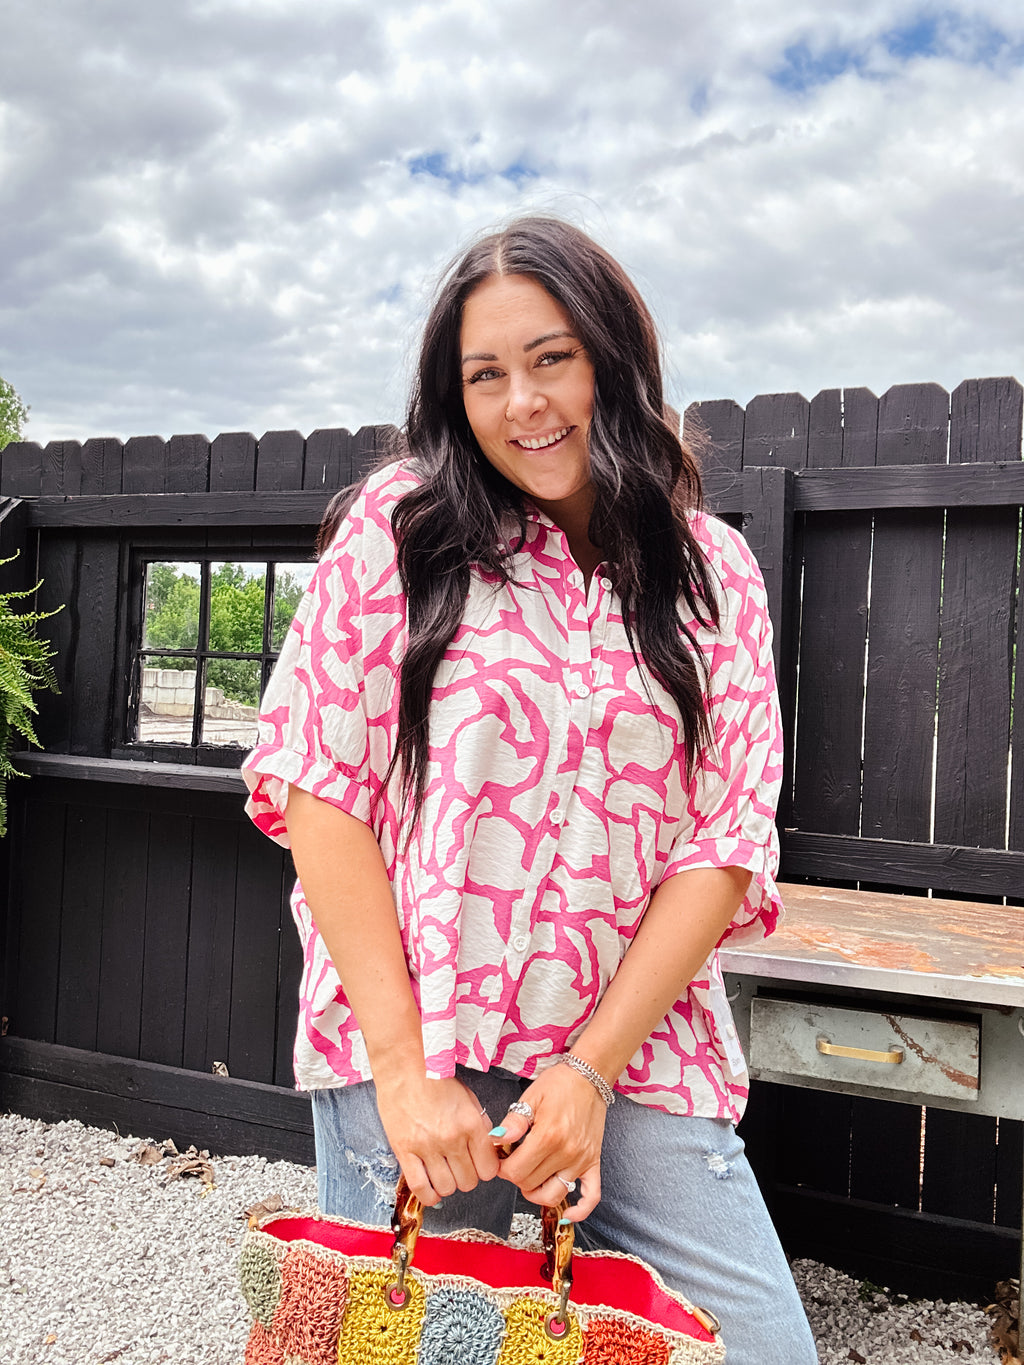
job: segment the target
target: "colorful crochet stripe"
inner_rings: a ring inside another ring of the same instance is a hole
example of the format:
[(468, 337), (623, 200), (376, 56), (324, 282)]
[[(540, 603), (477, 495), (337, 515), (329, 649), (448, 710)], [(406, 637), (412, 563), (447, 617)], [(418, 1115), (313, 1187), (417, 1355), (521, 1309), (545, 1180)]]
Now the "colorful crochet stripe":
[(293, 1248), (288, 1251), (281, 1268), (281, 1292), (270, 1329), (281, 1344), (287, 1357), (298, 1357), (308, 1365), (337, 1365), (338, 1326), (346, 1309), (349, 1285), (343, 1270), (335, 1263), (301, 1248)]
[(590, 1321), (584, 1330), (584, 1359), (588, 1365), (669, 1365), (669, 1348), (666, 1342), (655, 1333), (614, 1320), (596, 1319)]
[(551, 1297), (476, 1288), (472, 1283), (424, 1279), (411, 1272), (406, 1281), (407, 1298), (402, 1308), (390, 1307), (385, 1295), (394, 1278), (392, 1269), (345, 1269), (341, 1261), (295, 1245), (282, 1256), (261, 1239), (247, 1241), (239, 1266), (243, 1290), (254, 1319), (244, 1365), (642, 1365), (709, 1365), (723, 1358), (721, 1345), (689, 1340), (669, 1344), (657, 1331), (600, 1312), (583, 1312), (583, 1322), (570, 1310), (567, 1332), (557, 1341), (545, 1331), (545, 1318), (551, 1310)]

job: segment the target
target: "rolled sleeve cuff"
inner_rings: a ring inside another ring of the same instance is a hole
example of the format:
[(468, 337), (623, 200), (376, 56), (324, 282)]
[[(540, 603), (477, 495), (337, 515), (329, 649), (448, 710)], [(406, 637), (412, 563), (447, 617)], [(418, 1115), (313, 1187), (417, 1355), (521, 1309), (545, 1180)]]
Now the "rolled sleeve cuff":
[(751, 881), (743, 901), (718, 946), (728, 942), (730, 947), (740, 947), (763, 940), (775, 930), (784, 913), (784, 907), (774, 877), (777, 858), (774, 847), (735, 836), (725, 836), (694, 841), (674, 851), (661, 880), (695, 868), (743, 867), (752, 873)]
[(371, 816), (369, 787), (364, 777), (344, 772), (326, 762), (292, 750), (262, 744), (249, 754), (242, 768), (242, 774), (250, 793), (245, 806), (246, 813), (261, 831), (283, 847), (290, 847), (284, 815), (287, 804), (289, 786), (294, 785), (327, 802), (369, 825)]

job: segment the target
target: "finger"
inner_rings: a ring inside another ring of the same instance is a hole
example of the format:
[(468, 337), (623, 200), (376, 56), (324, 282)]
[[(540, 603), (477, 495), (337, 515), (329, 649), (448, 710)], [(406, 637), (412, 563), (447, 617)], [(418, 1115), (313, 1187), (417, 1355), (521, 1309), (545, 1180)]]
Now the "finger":
[(497, 1145), (512, 1145), (522, 1140), (529, 1132), (533, 1121), (530, 1117), (516, 1112), (508, 1111), (499, 1125), (492, 1129), (490, 1135)]
[(463, 1082), (459, 1081), (468, 1099), (476, 1106), (480, 1119), (488, 1130), (491, 1126), (491, 1122), (487, 1113), (486, 1106), (481, 1106), (478, 1098), (473, 1090)]
[(437, 1196), (434, 1203), (455, 1193), (458, 1186), (457, 1180), (446, 1158), (442, 1156), (429, 1159), (426, 1165), (426, 1171), (431, 1185)]
[(433, 1187), (424, 1164), (420, 1158), (410, 1155), (402, 1160), (400, 1164), (407, 1183), (414, 1196), (426, 1207), (432, 1207), (439, 1202), (440, 1196)]
[(524, 1191), (537, 1189), (550, 1183), (556, 1171), (566, 1175), (593, 1159), (593, 1151), (580, 1152), (576, 1142), (569, 1143), (539, 1125), (530, 1131), (524, 1141), (509, 1155), (502, 1160), (500, 1175)]
[(579, 1198), (567, 1211), (565, 1216), (572, 1222), (580, 1222), (591, 1213), (600, 1201), (601, 1193), (600, 1164), (596, 1164), (582, 1173), (578, 1182)]
[(459, 1153), (449, 1153), (447, 1157), (447, 1165), (460, 1191), (467, 1193), (476, 1188), (480, 1178), (470, 1151), (467, 1149)]
[(498, 1175), (500, 1169), (496, 1141), (488, 1133), (482, 1132), (469, 1137), (469, 1153), (479, 1181), (489, 1181)]
[(563, 1178), (558, 1175), (551, 1175), (532, 1187), (525, 1185), (520, 1186), (521, 1193), (531, 1202), (552, 1207), (556, 1206), (574, 1194), (577, 1188), (577, 1182), (569, 1180), (568, 1174)]
[(466, 1088), (479, 1108), (479, 1127), (467, 1135), (469, 1158), (472, 1163), (475, 1174), (474, 1186), (468, 1186), (460, 1182), (459, 1188), (463, 1190), (474, 1188), (476, 1183), (493, 1179), (498, 1173), (499, 1168), (497, 1156), (498, 1145), (505, 1140), (504, 1136), (491, 1136), (496, 1130), (492, 1128), (486, 1107), (479, 1107), (479, 1100)]

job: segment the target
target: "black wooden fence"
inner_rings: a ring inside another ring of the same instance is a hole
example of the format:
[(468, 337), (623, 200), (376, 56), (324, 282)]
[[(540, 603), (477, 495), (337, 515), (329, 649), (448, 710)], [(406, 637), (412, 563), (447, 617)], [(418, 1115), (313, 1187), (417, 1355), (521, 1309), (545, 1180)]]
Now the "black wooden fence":
[[(1024, 498), (1020, 384), (1006, 379), (965, 382), (950, 395), (936, 385), (898, 386), (879, 398), (863, 389), (821, 392), (810, 404), (797, 394), (757, 397), (743, 410), (729, 402), (701, 404), (700, 416), (719, 447), (712, 481), (752, 478), (754, 465), (769, 464), (779, 519), (794, 538), (767, 567), (782, 642), (780, 675), (787, 715), (789, 785), (782, 809), (784, 877), (881, 890), (933, 891), (946, 897), (1024, 904), (1024, 671), (1020, 509)], [(743, 1131), (788, 1248), (917, 1292), (976, 1292), (1014, 1264), (1021, 1203), (1021, 1124), (929, 1108), (923, 1152), (920, 1109), (878, 1100), (756, 1084)]]
[[(389, 429), (359, 431), (176, 437), (10, 445), (0, 461), (0, 550), (23, 549), (20, 561), (0, 571), (0, 588), (42, 579), (40, 606), (67, 605), (50, 624), (62, 695), (43, 698), (39, 731), (47, 752), (23, 758), (34, 780), (12, 786), (6, 900), (2, 1104), (44, 1118), (72, 1117), (226, 1150), (313, 1159), (308, 1101), (288, 1088), (299, 957), (286, 902), (290, 862), (243, 819), (237, 753), (181, 749), (166, 763), (130, 736), (128, 658), (138, 605), (131, 578), (138, 557), (307, 557), (328, 493), (358, 477), (377, 457)], [(769, 583), (788, 732), (788, 782), (782, 813), (785, 877), (1024, 902), (1024, 722), (1013, 726), (1012, 695), (1024, 696), (1020, 575), (1022, 389), (1015, 380), (966, 381), (950, 395), (936, 385), (897, 386), (878, 399), (864, 389), (756, 397), (748, 406), (706, 402), (688, 410), (714, 440), (705, 471), (711, 507), (743, 527)], [(921, 1112), (907, 1105), (756, 1085), (743, 1132), (789, 1249), (916, 1291), (979, 1292), (1012, 1269), (1021, 1195), (1021, 1124), (929, 1110), (921, 1178)], [(836, 1232), (838, 1205), (860, 1218), (855, 1245)]]

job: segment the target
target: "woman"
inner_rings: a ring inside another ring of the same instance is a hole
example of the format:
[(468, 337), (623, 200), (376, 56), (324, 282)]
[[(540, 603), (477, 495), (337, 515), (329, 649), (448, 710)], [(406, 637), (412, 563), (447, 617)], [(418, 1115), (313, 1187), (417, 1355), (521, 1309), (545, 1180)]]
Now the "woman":
[(773, 815), (782, 761), (764, 584), (741, 537), (700, 509), (699, 471), (665, 418), (656, 330), (622, 267), (582, 233), (560, 221), (532, 217), (478, 242), (449, 272), (427, 324), (406, 429), (407, 457), (372, 474), (335, 526), (263, 701), (259, 745), (244, 765), (256, 824), (292, 849), (299, 877), (292, 904), (306, 952), (295, 1063), (298, 1085), (312, 1090), (321, 1210), (377, 1223), (387, 1220), (399, 1164), (434, 1229), (476, 1226), (507, 1235), (517, 1192), (532, 1204), (554, 1204), (574, 1189), (578, 1245), (637, 1253), (721, 1320), (731, 1360), (796, 1365), (817, 1359), (792, 1281), (734, 1130), (748, 1089), (715, 953), (721, 940), (770, 933), (778, 916)]

